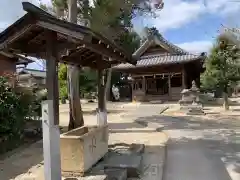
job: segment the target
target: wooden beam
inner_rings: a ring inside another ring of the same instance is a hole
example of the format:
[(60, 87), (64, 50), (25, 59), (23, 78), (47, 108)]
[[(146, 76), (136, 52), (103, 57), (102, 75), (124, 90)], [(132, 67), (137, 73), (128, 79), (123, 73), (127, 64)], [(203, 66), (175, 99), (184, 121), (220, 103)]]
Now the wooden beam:
[(54, 125), (58, 125), (59, 123), (59, 101), (58, 82), (58, 73), (57, 69), (58, 65), (58, 57), (56, 43), (57, 34), (53, 32), (49, 31), (46, 31), (46, 39), (47, 43), (46, 60), (47, 72), (46, 83), (48, 95), (48, 100), (52, 100), (53, 102), (53, 110), (54, 118), (52, 119), (54, 123)]
[(29, 25), (20, 30), (12, 36), (9, 38), (8, 37), (7, 43), (10, 44), (14, 41), (15, 41), (23, 36), (26, 32), (30, 31), (33, 27), (33, 25)]
[(85, 43), (86, 48), (94, 52), (99, 54), (100, 55), (107, 56), (107, 57), (121, 61), (126, 61), (125, 57), (120, 55), (119, 53), (119, 56), (117, 52), (115, 53), (111, 51), (111, 50), (104, 47), (98, 44), (95, 44)]
[(7, 38), (7, 40), (0, 44), (0, 50), (5, 48), (9, 48), (8, 47), (12, 42), (17, 40), (18, 39), (28, 31), (32, 29), (33, 25), (29, 25), (20, 30), (18, 30), (18, 32), (11, 36)]
[(171, 72), (169, 73), (157, 73), (143, 74), (132, 74), (132, 77), (139, 77), (146, 76), (144, 77), (149, 76), (147, 77), (151, 76), (155, 76), (153, 75), (157, 76), (166, 75), (166, 76), (171, 75), (180, 75), (183, 73), (179, 72), (177, 73)]
[(42, 21), (38, 21), (36, 24), (41, 27), (57, 32), (68, 36), (76, 38), (80, 40), (85, 40), (85, 42), (88, 38), (90, 41), (90, 37), (86, 38), (88, 35), (78, 32), (70, 30), (70, 29), (59, 26), (55, 24), (50, 23)]
[(38, 38), (43, 37), (44, 37), (44, 35), (45, 31), (43, 31), (39, 33), (33, 38), (29, 41), (28, 40), (28, 45), (32, 45), (30, 44), (34, 43), (34, 40), (35, 42)]

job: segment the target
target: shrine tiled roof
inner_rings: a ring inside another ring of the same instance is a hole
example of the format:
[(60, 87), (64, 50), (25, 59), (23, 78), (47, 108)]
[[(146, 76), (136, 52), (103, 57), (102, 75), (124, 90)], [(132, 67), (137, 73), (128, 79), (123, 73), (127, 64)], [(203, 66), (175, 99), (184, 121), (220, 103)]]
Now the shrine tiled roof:
[[(156, 66), (162, 65), (177, 64), (181, 64), (199, 60), (203, 60), (205, 57), (205, 53), (201, 53), (201, 55), (198, 55), (192, 54), (173, 44), (164, 38), (156, 29), (157, 28), (151, 28), (146, 32), (148, 33), (147, 38), (141, 46), (133, 53), (133, 57), (137, 60), (137, 62), (136, 66), (126, 63), (120, 64), (112, 68), (115, 69), (120, 69), (138, 68)], [(151, 54), (149, 52), (148, 55), (144, 54), (148, 49), (156, 45), (160, 47), (166, 51), (163, 54), (160, 50), (158, 54), (156, 51)]]
[(142, 45), (133, 53), (133, 57), (138, 58), (149, 48), (154, 45), (157, 45), (161, 47), (166, 50), (166, 52), (173, 54), (186, 55), (190, 53), (181, 48), (173, 44), (166, 39), (154, 28), (149, 28), (147, 34), (148, 34), (146, 39)]
[(162, 65), (176, 64), (180, 64), (198, 60), (202, 59), (204, 57), (201, 55), (195, 55), (191, 54), (175, 55), (168, 54), (166, 55), (161, 54), (157, 54), (155, 55), (150, 55), (139, 57), (141, 58), (137, 61), (137, 65), (135, 66), (128, 63), (120, 64), (114, 67), (114, 69), (126, 69), (131, 68), (148, 67)]

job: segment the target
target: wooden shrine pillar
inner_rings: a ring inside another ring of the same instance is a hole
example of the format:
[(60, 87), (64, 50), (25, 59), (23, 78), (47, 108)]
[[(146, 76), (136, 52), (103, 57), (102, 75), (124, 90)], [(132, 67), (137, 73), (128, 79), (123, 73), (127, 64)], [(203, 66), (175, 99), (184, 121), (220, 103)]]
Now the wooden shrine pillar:
[(171, 91), (171, 74), (168, 74), (168, 92), (170, 98), (172, 94)]
[(182, 85), (183, 89), (186, 89), (187, 88), (187, 84), (186, 73), (185, 67), (183, 65), (182, 72)]
[(134, 78), (132, 78), (131, 83), (131, 101), (134, 101), (134, 85), (135, 83)]
[(144, 93), (145, 96), (146, 94), (146, 79), (144, 75), (142, 78), (142, 89)]

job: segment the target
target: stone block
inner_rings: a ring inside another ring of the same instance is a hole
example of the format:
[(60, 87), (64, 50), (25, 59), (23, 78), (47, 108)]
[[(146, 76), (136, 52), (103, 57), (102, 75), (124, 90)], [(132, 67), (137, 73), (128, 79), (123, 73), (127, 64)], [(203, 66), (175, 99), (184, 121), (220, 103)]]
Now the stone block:
[(109, 180), (126, 180), (127, 178), (127, 170), (125, 169), (112, 168), (108, 168), (104, 170), (106, 175), (107, 175), (108, 179)]
[(76, 176), (82, 176), (86, 172), (102, 158), (108, 151), (108, 125), (99, 127), (95, 126), (84, 126), (65, 133), (60, 136), (61, 161), (62, 175), (68, 177), (73, 175)]
[(131, 155), (116, 155), (108, 158), (104, 163), (104, 167), (105, 169), (110, 168), (126, 169), (127, 171), (127, 177), (139, 177), (140, 172), (141, 174), (141, 169), (142, 157), (141, 155), (137, 155), (133, 154)]
[(108, 175), (90, 175), (92, 176), (80, 177), (70, 177), (62, 178), (62, 180), (109, 180), (107, 176)]

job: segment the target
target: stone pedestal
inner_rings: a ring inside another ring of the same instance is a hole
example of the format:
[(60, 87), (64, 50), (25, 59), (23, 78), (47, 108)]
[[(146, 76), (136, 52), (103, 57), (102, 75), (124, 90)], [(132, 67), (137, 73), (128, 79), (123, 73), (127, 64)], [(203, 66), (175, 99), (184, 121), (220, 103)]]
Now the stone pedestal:
[(84, 126), (73, 130), (63, 134), (60, 137), (61, 159), (62, 174), (66, 177), (77, 176), (82, 176), (86, 172), (102, 158), (108, 151), (108, 127), (109, 126), (105, 125), (100, 127), (94, 126)]
[(188, 108), (188, 106), (192, 104), (193, 100), (190, 89), (184, 89), (183, 91), (182, 89), (181, 95), (182, 93), (182, 97), (180, 101), (179, 100), (180, 108), (183, 109)]
[(193, 104), (189, 106), (187, 113), (187, 115), (205, 115), (204, 111), (203, 110), (202, 105), (194, 103)]

